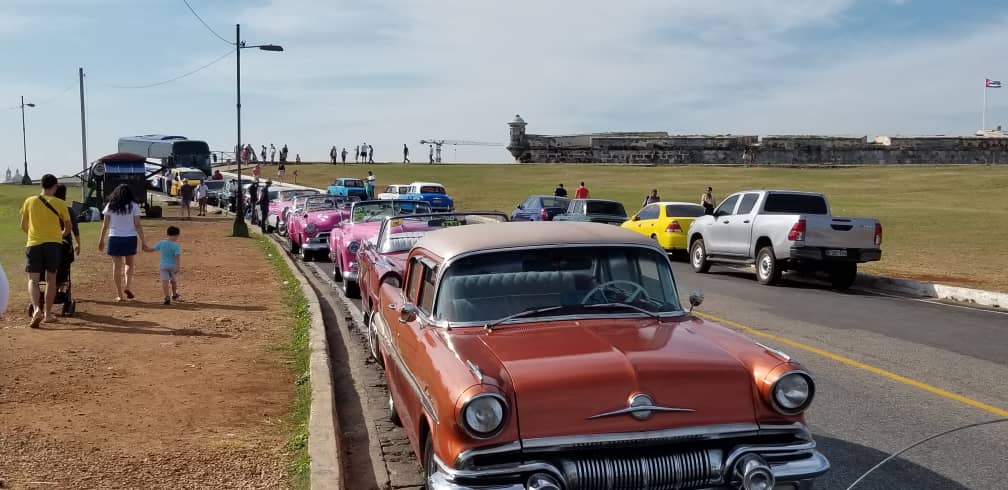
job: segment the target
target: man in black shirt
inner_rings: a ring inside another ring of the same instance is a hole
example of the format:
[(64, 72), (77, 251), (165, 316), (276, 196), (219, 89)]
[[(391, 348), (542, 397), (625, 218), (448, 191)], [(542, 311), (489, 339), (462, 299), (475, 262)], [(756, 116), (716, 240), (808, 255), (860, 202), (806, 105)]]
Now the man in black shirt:
[(554, 192), (554, 195), (558, 197), (567, 197), (567, 192), (562, 183), (560, 183)]

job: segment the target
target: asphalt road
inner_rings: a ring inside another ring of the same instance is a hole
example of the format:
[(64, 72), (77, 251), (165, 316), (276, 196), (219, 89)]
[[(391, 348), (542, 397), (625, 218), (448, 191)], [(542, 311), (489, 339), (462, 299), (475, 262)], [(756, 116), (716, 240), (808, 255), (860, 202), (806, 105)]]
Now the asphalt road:
[[(685, 263), (673, 263), (682, 298), (693, 289), (704, 289), (705, 301), (696, 312), (716, 321), (723, 321), (767, 345), (778, 348), (802, 362), (816, 378), (819, 392), (807, 418), (821, 449), (834, 466), (819, 482), (817, 488), (845, 490), (858, 476), (889, 455), (928, 436), (968, 424), (1008, 418), (1008, 314), (863, 291), (836, 292), (819, 283), (787, 279), (781, 287), (760, 286), (751, 274), (738, 270), (714, 267), (711, 274), (695, 274)], [(1007, 489), (1003, 464), (1008, 460), (1008, 423), (967, 429), (927, 442), (878, 469), (858, 485), (857, 489)], [(327, 274), (332, 265), (323, 262), (316, 267)]]

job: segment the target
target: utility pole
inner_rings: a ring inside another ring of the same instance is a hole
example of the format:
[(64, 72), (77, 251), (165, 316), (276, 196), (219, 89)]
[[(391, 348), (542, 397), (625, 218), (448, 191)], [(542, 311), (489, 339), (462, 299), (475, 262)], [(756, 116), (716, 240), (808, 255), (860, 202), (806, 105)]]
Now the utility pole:
[(32, 179), (29, 177), (28, 170), (26, 140), (25, 111), (25, 107), (35, 107), (34, 103), (25, 104), (23, 95), (21, 97), (21, 102), (20, 106), (22, 114), (23, 151), (24, 153), (24, 172), (22, 180), (22, 185), (32, 185)]
[(241, 110), (240, 77), (241, 72), (240, 63), (240, 56), (242, 47), (242, 43), (240, 37), (240, 24), (236, 24), (236, 99), (237, 137), (236, 158), (237, 163), (238, 187), (235, 206), (236, 210), (232, 236), (239, 237), (249, 237), (249, 231), (244, 218), (244, 197), (242, 179), (242, 166), (241, 155), (242, 149), (241, 126)]
[(81, 203), (86, 203), (87, 175), (87, 163), (86, 127), (85, 110), (84, 87), (84, 75), (83, 68), (79, 67), (79, 84), (80, 104), (81, 126), (82, 156), (81, 191)]

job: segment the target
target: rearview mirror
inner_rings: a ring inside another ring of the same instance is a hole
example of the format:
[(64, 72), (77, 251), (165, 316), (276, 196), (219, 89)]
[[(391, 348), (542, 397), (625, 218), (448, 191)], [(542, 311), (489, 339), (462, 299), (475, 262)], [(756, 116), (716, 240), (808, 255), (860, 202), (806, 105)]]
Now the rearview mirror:
[(689, 296), (690, 312), (695, 308), (699, 306), (703, 303), (704, 299), (704, 295), (703, 291), (699, 289), (696, 289), (691, 291)]
[(399, 318), (398, 318), (401, 323), (408, 323), (412, 322), (416, 320), (418, 311), (419, 311), (417, 307), (409, 303), (404, 303), (399, 311)]

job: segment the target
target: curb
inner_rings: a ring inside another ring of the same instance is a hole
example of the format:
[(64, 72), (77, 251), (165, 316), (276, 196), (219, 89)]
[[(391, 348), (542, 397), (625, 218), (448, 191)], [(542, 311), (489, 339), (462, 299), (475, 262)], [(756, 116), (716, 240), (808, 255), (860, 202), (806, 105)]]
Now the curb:
[(954, 301), (973, 305), (997, 308), (1008, 308), (1008, 293), (1004, 293), (909, 280), (859, 273), (855, 284), (864, 288), (926, 298)]
[[(318, 297), (301, 271), (285, 253), (272, 236), (267, 236), (300, 284), (301, 289), (307, 300), (312, 319), (309, 330), (309, 346), (310, 352), (309, 375), (312, 386), (312, 395), (308, 426), (308, 450), (310, 461), (309, 488), (323, 490), (339, 490), (344, 488), (342, 468), (340, 459), (341, 449), (333, 398), (333, 391), (331, 375), (331, 361), (328, 351), (328, 340)], [(259, 230), (250, 225), (249, 229), (254, 234), (262, 234)]]

